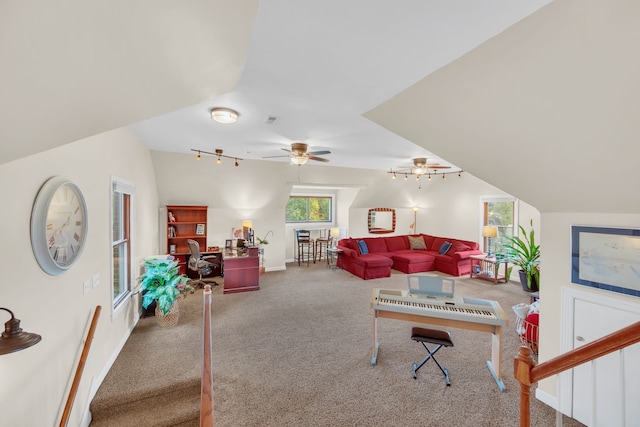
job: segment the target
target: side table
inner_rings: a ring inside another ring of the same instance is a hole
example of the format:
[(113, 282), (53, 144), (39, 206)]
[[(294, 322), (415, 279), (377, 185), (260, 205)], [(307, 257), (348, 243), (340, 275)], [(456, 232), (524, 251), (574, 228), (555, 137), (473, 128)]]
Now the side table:
[[(481, 254), (479, 255), (472, 255), (469, 257), (470, 263), (470, 278), (477, 278), (492, 281), (496, 284), (502, 281), (507, 284), (506, 273), (508, 266), (508, 260), (504, 259), (499, 259), (494, 256), (489, 257), (487, 254)], [(501, 272), (500, 266), (505, 265)]]
[(329, 268), (333, 269), (337, 268), (337, 261), (338, 257), (344, 252), (341, 249), (337, 248), (327, 248), (326, 252), (327, 266)]

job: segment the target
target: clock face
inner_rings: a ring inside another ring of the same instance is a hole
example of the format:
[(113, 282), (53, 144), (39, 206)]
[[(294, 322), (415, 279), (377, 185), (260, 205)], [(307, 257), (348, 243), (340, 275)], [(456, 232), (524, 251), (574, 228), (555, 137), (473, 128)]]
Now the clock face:
[(38, 194), (33, 208), (31, 222), (31, 237), (34, 254), (41, 268), (50, 275), (58, 275), (65, 271), (77, 260), (81, 253), (85, 243), (87, 227), (87, 216), (86, 207), (82, 193), (76, 185), (62, 177), (54, 177), (45, 183)]

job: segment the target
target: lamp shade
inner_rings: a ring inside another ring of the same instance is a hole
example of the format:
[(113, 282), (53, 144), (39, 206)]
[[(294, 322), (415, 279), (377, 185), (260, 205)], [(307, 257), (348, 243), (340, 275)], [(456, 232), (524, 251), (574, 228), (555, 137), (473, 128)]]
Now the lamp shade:
[(497, 237), (497, 227), (489, 226), (484, 226), (483, 229), (483, 234), (482, 232), (483, 237), (493, 238)]
[(252, 228), (252, 220), (243, 220), (242, 223), (242, 227)]
[(7, 312), (11, 315), (11, 319), (5, 323), (5, 331), (0, 336), (0, 355), (14, 352), (25, 349), (32, 346), (41, 341), (41, 336), (37, 334), (25, 332), (20, 327), (20, 320), (15, 318), (13, 313), (11, 310), (4, 308), (0, 308), (2, 310)]
[(331, 237), (334, 237), (332, 238), (337, 239), (340, 235), (340, 229), (338, 228), (331, 228), (330, 231)]

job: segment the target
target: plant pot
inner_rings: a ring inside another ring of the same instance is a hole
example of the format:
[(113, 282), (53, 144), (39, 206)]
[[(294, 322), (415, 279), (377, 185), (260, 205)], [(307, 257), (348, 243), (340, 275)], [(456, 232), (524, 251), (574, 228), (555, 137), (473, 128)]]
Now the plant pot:
[(522, 287), (523, 290), (527, 292), (536, 292), (540, 289), (539, 288), (535, 275), (531, 277), (531, 285), (529, 288), (527, 285), (527, 276), (525, 271), (524, 270), (520, 270), (518, 271), (520, 280)]
[(183, 295), (178, 295), (172, 306), (170, 310), (167, 314), (163, 314), (162, 310), (156, 304), (155, 316), (157, 323), (160, 327), (166, 328), (173, 327), (177, 326), (180, 312), (179, 313), (180, 300)]

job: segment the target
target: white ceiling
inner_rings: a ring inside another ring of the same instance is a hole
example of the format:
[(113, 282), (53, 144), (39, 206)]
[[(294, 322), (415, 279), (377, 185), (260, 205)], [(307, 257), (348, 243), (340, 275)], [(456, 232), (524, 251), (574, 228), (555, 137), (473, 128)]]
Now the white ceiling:
[[(238, 85), (230, 92), (184, 108), (131, 125), (130, 129), (151, 149), (189, 154), (191, 149), (210, 151), (223, 148), (224, 154), (249, 159), (261, 159), (265, 156), (286, 155), (280, 148), (289, 148), (293, 141), (307, 142), (310, 151), (329, 150), (327, 165), (388, 170), (410, 165), (413, 157), (427, 157), (430, 163), (450, 164), (438, 156), (365, 118), (363, 114), (446, 64), (450, 63), (546, 4), (550, 0), (516, 1), (511, 0), (455, 1), (405, 0), (400, 2), (363, 0), (308, 2), (289, 0), (272, 0), (259, 3), (245, 62)], [(241, 113), (236, 125), (221, 125), (210, 120), (209, 109), (216, 106), (230, 107)], [(279, 118), (273, 125), (264, 122), (269, 115)], [(289, 161), (283, 157), (273, 161)]]

